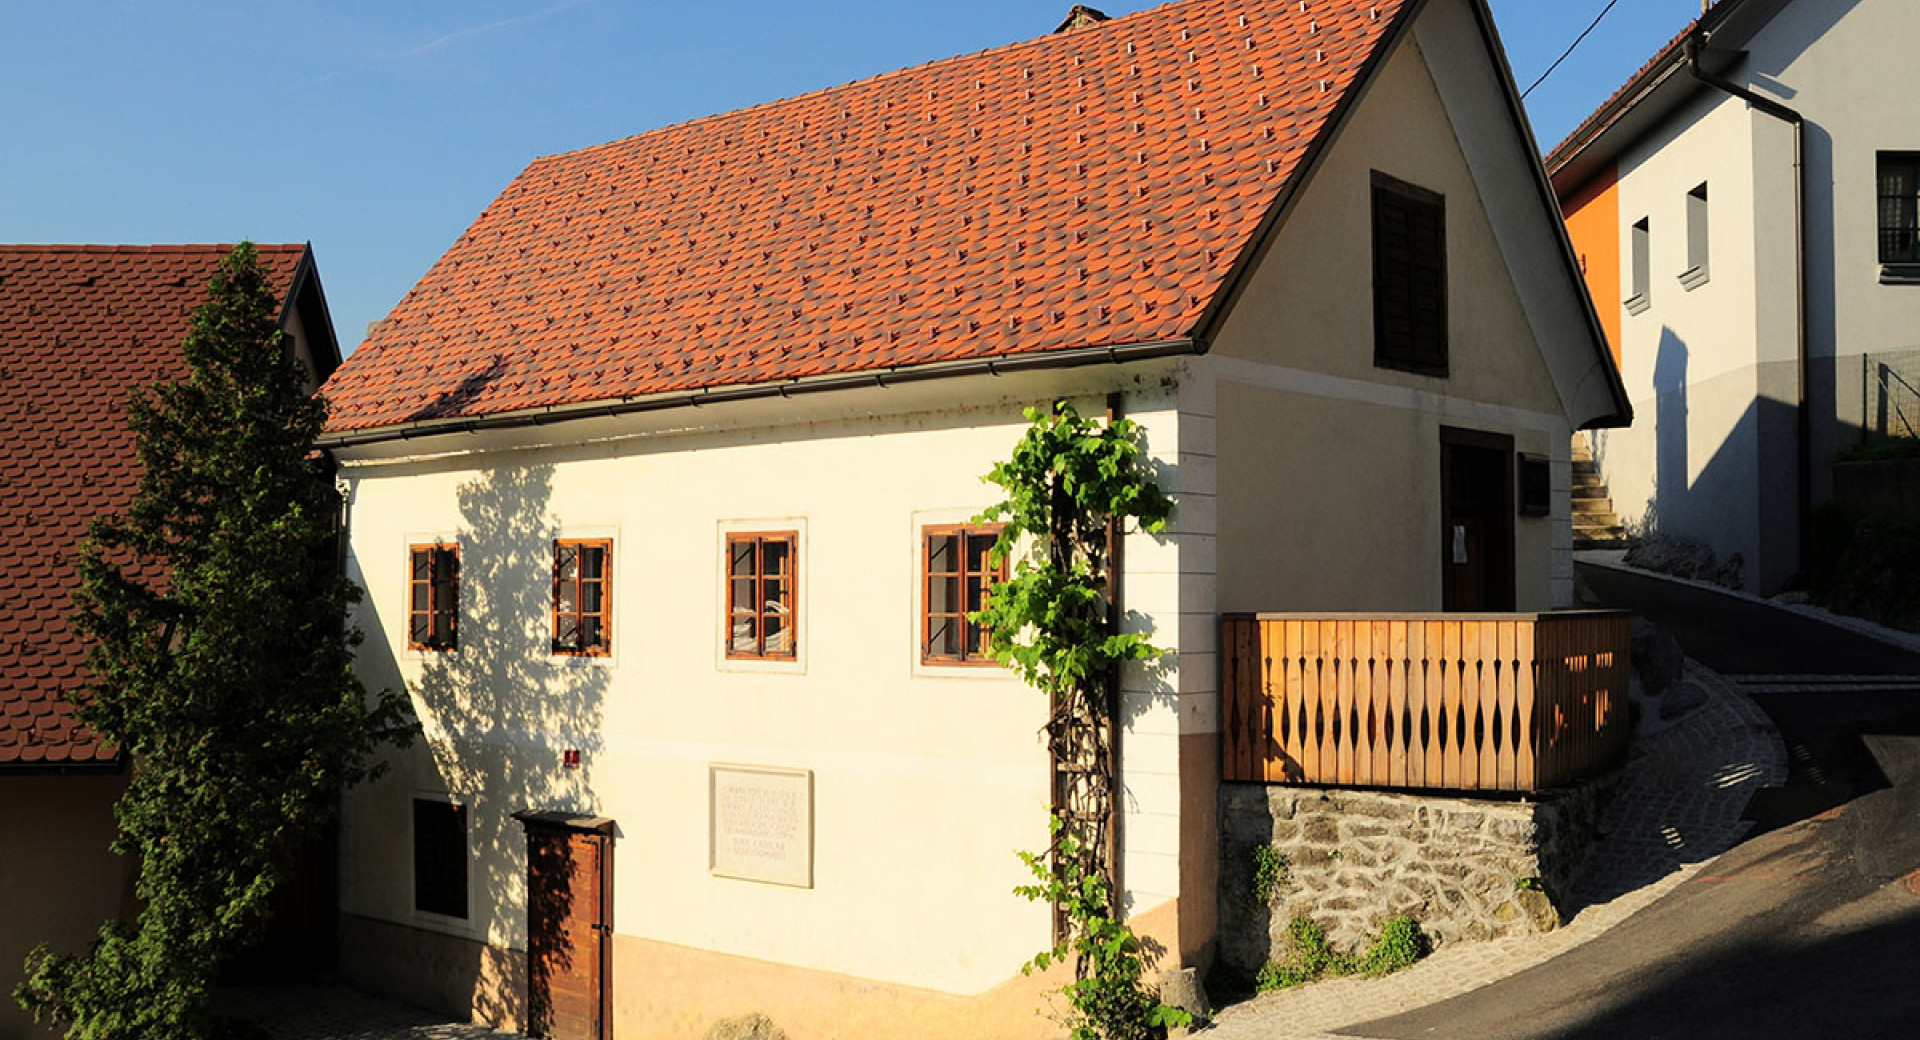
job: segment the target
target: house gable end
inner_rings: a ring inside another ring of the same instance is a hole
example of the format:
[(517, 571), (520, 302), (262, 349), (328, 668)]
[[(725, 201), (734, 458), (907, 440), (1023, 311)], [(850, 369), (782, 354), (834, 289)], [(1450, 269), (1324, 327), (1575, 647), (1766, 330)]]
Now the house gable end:
[[(1506, 215), (1486, 208), (1479, 178), (1450, 127), (1451, 118), (1420, 41), (1428, 21), (1456, 2), (1429, 3), (1374, 76), (1254, 265), (1241, 293), (1224, 315), (1211, 349), (1217, 354), (1343, 380), (1384, 384), (1544, 416), (1558, 416), (1565, 410), (1552, 368), (1534, 351), (1514, 348), (1539, 339), (1518, 292), (1496, 223)], [(1446, 208), (1448, 376), (1440, 377), (1375, 366), (1372, 197), (1374, 182), (1381, 177), (1437, 194)], [(1558, 222), (1536, 205), (1537, 236), (1550, 243)], [(1560, 291), (1571, 311), (1584, 296), (1570, 284)]]

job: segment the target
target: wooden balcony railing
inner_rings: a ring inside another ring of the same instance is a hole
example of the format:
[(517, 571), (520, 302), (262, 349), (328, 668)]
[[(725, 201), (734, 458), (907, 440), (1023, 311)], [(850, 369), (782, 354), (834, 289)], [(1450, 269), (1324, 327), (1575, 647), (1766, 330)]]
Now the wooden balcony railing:
[(1223, 776), (1229, 781), (1481, 791), (1528, 792), (1563, 786), (1594, 775), (1621, 759), (1627, 743), (1629, 616), (1623, 612), (1592, 611), (1533, 614), (1231, 614), (1222, 618)]

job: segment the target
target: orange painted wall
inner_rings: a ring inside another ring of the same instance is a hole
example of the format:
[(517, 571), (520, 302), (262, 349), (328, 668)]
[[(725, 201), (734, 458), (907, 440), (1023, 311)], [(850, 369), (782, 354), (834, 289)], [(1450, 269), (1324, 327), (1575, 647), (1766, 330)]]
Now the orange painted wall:
[(1588, 288), (1617, 365), (1621, 356), (1621, 279), (1620, 236), (1617, 169), (1610, 165), (1562, 202), (1567, 228)]

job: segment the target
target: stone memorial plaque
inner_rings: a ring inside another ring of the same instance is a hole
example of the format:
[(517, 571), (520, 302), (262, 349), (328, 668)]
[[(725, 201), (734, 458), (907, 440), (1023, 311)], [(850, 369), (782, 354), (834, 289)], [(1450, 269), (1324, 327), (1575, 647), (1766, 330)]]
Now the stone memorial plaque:
[(710, 768), (710, 873), (716, 876), (810, 888), (812, 884), (812, 775), (811, 770), (713, 764)]

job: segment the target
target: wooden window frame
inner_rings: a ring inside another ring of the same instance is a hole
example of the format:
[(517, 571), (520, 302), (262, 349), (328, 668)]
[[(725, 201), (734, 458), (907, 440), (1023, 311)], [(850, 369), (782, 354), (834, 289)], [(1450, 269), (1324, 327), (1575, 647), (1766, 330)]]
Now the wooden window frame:
[[(1450, 372), (1448, 276), (1445, 196), (1375, 170), (1371, 173), (1372, 271), (1375, 367), (1446, 379)], [(1405, 216), (1408, 232), (1403, 240), (1391, 234), (1390, 211), (1397, 207)], [(1431, 232), (1431, 250), (1420, 249), (1422, 232)]]
[[(722, 630), (725, 657), (729, 660), (791, 662), (798, 661), (799, 641), (799, 533), (797, 529), (773, 531), (730, 531), (725, 534), (722, 563), (725, 609)], [(765, 545), (778, 542), (786, 542), (788, 567), (784, 574), (774, 576), (785, 579), (785, 591), (781, 599), (787, 609), (784, 616), (788, 648), (784, 651), (767, 651), (766, 620), (770, 613), (764, 589), (769, 577), (765, 569)], [(749, 651), (736, 649), (733, 628), (736, 616), (745, 617), (735, 599), (736, 578), (753, 580), (754, 598), (749, 612), (754, 626), (755, 650)], [(751, 575), (734, 575), (732, 567), (736, 545), (753, 542), (753, 570)]]
[[(471, 839), (471, 819), (468, 804), (452, 798), (416, 795), (411, 798), (410, 824), (413, 883), (413, 912), (445, 919), (471, 921), (473, 889), (470, 873)], [(437, 837), (423, 833), (421, 826), (421, 806), (441, 807), (451, 812), (459, 824), (459, 851), (451, 862), (428, 864), (423, 854), (445, 852), (437, 841), (423, 847), (423, 838)], [(448, 913), (452, 900), (422, 899), (428, 887), (424, 883), (437, 876), (446, 879), (458, 878), (460, 909), (459, 913)]]
[[(551, 610), (551, 653), (560, 656), (605, 657), (611, 655), (613, 541), (609, 538), (584, 538), (580, 539), (554, 539)], [(582, 577), (577, 573), (571, 580), (561, 576), (563, 550), (600, 549), (604, 555), (601, 575), (595, 579)], [(599, 638), (594, 644), (580, 645), (577, 639), (589, 617), (599, 621)], [(585, 588), (590, 582), (600, 586), (600, 609), (595, 612), (583, 609)], [(560, 632), (563, 616), (572, 616), (577, 641), (574, 645), (562, 645)], [(574, 610), (563, 612), (561, 608), (562, 588), (569, 583), (573, 586)]]
[[(923, 526), (920, 541), (921, 592), (919, 615), (920, 662), (926, 666), (983, 668), (998, 666), (998, 662), (988, 654), (982, 642), (986, 632), (968, 620), (967, 614), (984, 607), (988, 599), (987, 586), (1007, 579), (1007, 562), (1003, 559), (996, 564), (990, 562), (987, 570), (975, 571), (968, 567), (968, 540), (981, 537), (997, 540), (1006, 525), (939, 524)], [(962, 609), (958, 614), (946, 613), (935, 615), (932, 611), (932, 585), (936, 576), (954, 578), (959, 582)], [(935, 616), (954, 619), (960, 630), (959, 655), (936, 653), (931, 649)], [(933, 539), (956, 536), (959, 540), (957, 570), (935, 572), (932, 568)], [(966, 603), (968, 579), (976, 576), (983, 579), (980, 605)]]
[[(429, 652), (450, 652), (458, 649), (460, 565), (459, 547), (457, 543), (410, 544), (408, 553), (407, 632), (407, 648), (414, 651)], [(450, 588), (442, 589), (442, 584), (435, 579), (434, 557), (443, 554), (450, 555), (453, 561), (453, 572)], [(428, 554), (427, 579), (414, 578), (414, 559), (421, 553)], [(423, 642), (415, 638), (416, 619), (424, 614), (427, 618), (428, 639)], [(414, 593), (422, 586), (426, 592), (427, 607), (423, 611), (414, 607)], [(444, 640), (440, 637), (435, 620), (443, 615), (448, 621)], [(443, 606), (443, 598), (451, 600)]]

